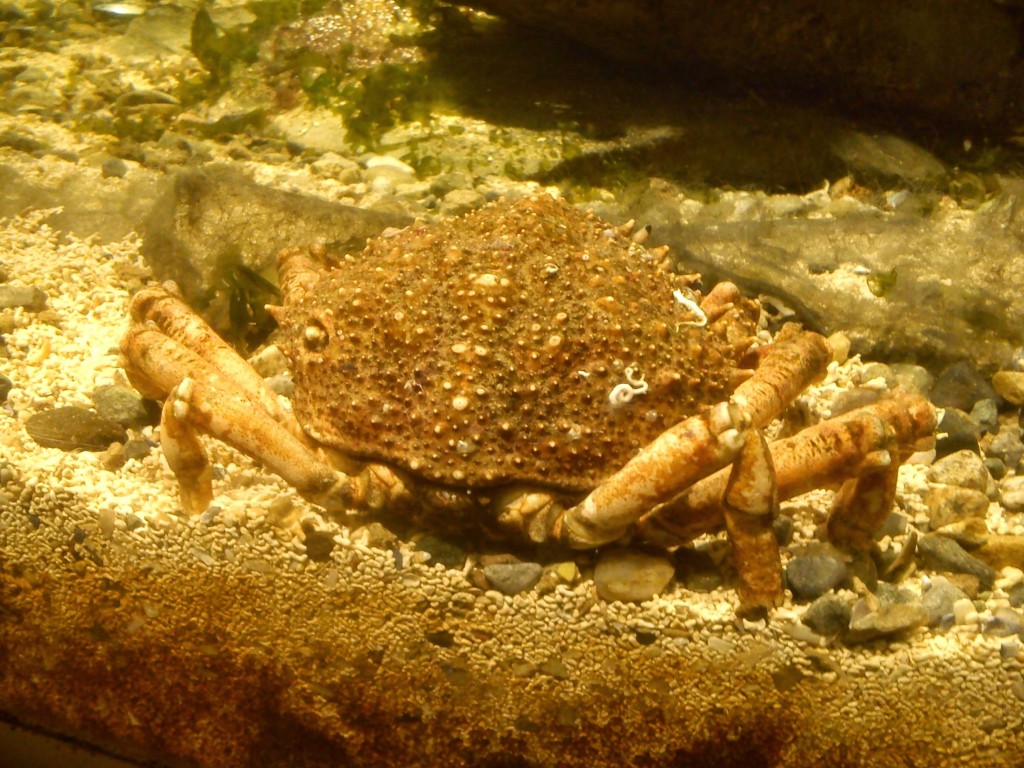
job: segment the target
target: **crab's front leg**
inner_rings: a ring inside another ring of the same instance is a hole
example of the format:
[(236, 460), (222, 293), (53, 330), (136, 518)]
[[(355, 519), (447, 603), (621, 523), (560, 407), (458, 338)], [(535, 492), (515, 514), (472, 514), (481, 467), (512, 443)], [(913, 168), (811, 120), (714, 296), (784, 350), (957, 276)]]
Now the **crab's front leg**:
[(212, 498), (210, 464), (196, 434), (209, 434), (249, 455), (280, 475), (306, 497), (324, 506), (341, 508), (359, 494), (349, 477), (337, 472), (320, 460), (314, 451), (240, 389), (234, 386), (217, 367), (151, 325), (136, 325), (129, 330), (122, 343), (122, 352), (132, 385), (148, 396), (165, 400), (161, 420), (161, 443), (165, 456), (179, 483), (183, 505), (190, 514), (202, 513)]

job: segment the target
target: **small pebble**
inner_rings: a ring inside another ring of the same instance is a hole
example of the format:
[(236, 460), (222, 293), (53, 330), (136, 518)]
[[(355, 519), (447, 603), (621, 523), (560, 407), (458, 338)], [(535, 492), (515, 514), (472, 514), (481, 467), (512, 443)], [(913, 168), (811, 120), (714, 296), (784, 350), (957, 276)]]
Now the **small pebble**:
[(532, 589), (540, 579), (543, 569), (540, 564), (531, 562), (520, 562), (518, 563), (500, 563), (488, 565), (483, 568), (484, 576), (490, 586), (505, 595), (512, 596)]
[(972, 410), (976, 402), (983, 399), (996, 397), (996, 393), (985, 377), (967, 362), (957, 362), (944, 369), (937, 378), (931, 396), (932, 402), (943, 408), (955, 408), (968, 413)]
[(921, 604), (928, 614), (928, 624), (934, 626), (945, 616), (953, 614), (955, 603), (960, 600), (967, 600), (968, 596), (960, 589), (943, 576), (936, 576), (929, 581), (928, 588), (922, 593)]
[(1019, 406), (1024, 404), (1024, 372), (1020, 371), (999, 371), (993, 377), (992, 382), (992, 386), (995, 392), (1001, 397), (1012, 404)]
[(995, 574), (992, 568), (967, 552), (955, 540), (936, 534), (926, 534), (919, 539), (918, 548), (923, 557), (926, 566), (938, 570), (965, 573), (976, 576), (984, 588), (990, 588), (995, 578)]
[(147, 401), (133, 388), (116, 384), (98, 387), (92, 394), (92, 401), (98, 415), (123, 427), (139, 430), (146, 426), (160, 423), (160, 410), (153, 401)]
[(1024, 453), (1024, 444), (1021, 440), (1019, 428), (1008, 428), (1004, 427), (989, 441), (985, 451), (987, 456), (1001, 459), (1008, 470), (1016, 470)]
[(938, 425), (936, 443), (936, 455), (940, 457), (952, 454), (961, 450), (979, 451), (979, 445), (980, 427), (970, 418), (968, 414), (954, 408), (946, 408)]
[(989, 499), (984, 493), (970, 488), (948, 485), (938, 485), (929, 489), (924, 498), (927, 507), (930, 524), (933, 530), (971, 518), (984, 518), (989, 506)]
[(786, 565), (785, 572), (787, 585), (798, 599), (811, 600), (816, 598), (840, 585), (847, 576), (847, 566), (835, 556), (825, 554), (797, 556)]
[(114, 442), (124, 442), (128, 437), (119, 425), (106, 419), (91, 411), (77, 406), (66, 406), (39, 412), (30, 416), (25, 425), (26, 431), (40, 446), (60, 449), (66, 451), (104, 451)]
[(663, 592), (673, 578), (675, 571), (673, 563), (664, 557), (626, 548), (614, 548), (602, 553), (594, 569), (594, 578), (598, 594), (605, 601), (641, 602)]
[(816, 599), (809, 605), (802, 618), (802, 622), (820, 635), (827, 637), (836, 637), (848, 628), (851, 615), (851, 606), (847, 600), (831, 592), (823, 595)]
[(7, 284), (0, 284), (0, 309), (6, 309), (20, 307), (32, 312), (39, 312), (46, 308), (47, 294), (36, 286), (23, 286)]
[(1024, 476), (1020, 475), (1003, 478), (999, 484), (999, 499), (1000, 503), (1005, 510), (1013, 512), (1019, 512), (1024, 511)]
[(7, 397), (13, 387), (13, 383), (10, 378), (0, 373), (0, 403), (6, 402)]
[(998, 406), (995, 400), (990, 398), (986, 398), (976, 402), (969, 415), (974, 422), (978, 424), (982, 431), (987, 432), (993, 432), (997, 431), (999, 427), (998, 412)]
[(991, 478), (980, 455), (972, 450), (960, 450), (936, 461), (929, 469), (926, 476), (929, 481), (939, 483), (973, 489), (984, 493), (987, 489)]

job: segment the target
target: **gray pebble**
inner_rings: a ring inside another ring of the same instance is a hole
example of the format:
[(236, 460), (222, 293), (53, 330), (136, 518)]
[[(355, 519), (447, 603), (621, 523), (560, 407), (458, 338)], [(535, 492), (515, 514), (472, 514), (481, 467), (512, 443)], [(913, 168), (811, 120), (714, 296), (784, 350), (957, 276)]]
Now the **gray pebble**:
[(857, 408), (875, 403), (883, 397), (884, 390), (862, 387), (857, 387), (842, 391), (835, 397), (830, 409), (833, 416), (844, 414)]
[(998, 406), (995, 400), (990, 398), (986, 398), (976, 402), (969, 415), (973, 421), (977, 423), (983, 432), (995, 432), (999, 429), (998, 410)]
[(102, 417), (126, 428), (140, 429), (145, 426), (159, 424), (160, 412), (154, 401), (147, 401), (135, 390), (129, 387), (114, 384), (99, 387), (92, 393), (92, 400), (97, 413)]
[(1020, 607), (1024, 606), (1024, 581), (1014, 586), (1008, 591), (1007, 596), (1009, 603), (1012, 607)]
[(960, 450), (979, 451), (979, 445), (980, 427), (964, 412), (954, 408), (946, 408), (938, 426), (936, 444), (936, 455), (940, 457), (948, 455)]
[(1024, 511), (1024, 475), (1014, 475), (1014, 476), (1003, 478), (999, 484), (999, 499), (1001, 504), (1006, 511), (1017, 512)]
[(772, 529), (780, 546), (788, 546), (792, 540), (794, 531), (794, 522), (789, 516), (779, 514), (772, 522)]
[(479, 207), (485, 202), (483, 196), (475, 190), (471, 189), (453, 189), (443, 196), (442, 204), (445, 213), (450, 216), (460, 215)]
[(1024, 445), (1021, 441), (1019, 428), (1007, 428), (1003, 427), (990, 441), (986, 449), (986, 455), (1001, 459), (1008, 469), (1016, 470), (1024, 453)]
[(108, 177), (123, 178), (127, 173), (128, 167), (123, 159), (116, 157), (109, 157), (104, 159), (101, 165), (102, 177)]
[(431, 555), (430, 563), (439, 563), (450, 569), (461, 569), (466, 561), (466, 550), (460, 546), (432, 534), (427, 534), (416, 541), (417, 548)]
[(850, 623), (850, 632), (843, 638), (849, 642), (860, 642), (880, 636), (898, 633), (926, 625), (930, 615), (922, 605), (915, 603), (897, 603), (885, 604), (872, 611), (864, 600), (860, 600), (853, 606)]
[(40, 412), (30, 416), (25, 425), (27, 433), (41, 446), (61, 449), (67, 451), (79, 450), (88, 451), (104, 451), (114, 442), (124, 442), (128, 437), (120, 426), (86, 409), (75, 406), (67, 406)]
[(992, 618), (985, 623), (983, 630), (985, 634), (993, 636), (1006, 637), (1019, 634), (1024, 628), (1024, 615), (1012, 608), (1002, 606), (994, 609)]
[(130, 439), (124, 445), (124, 456), (125, 460), (141, 460), (150, 454), (154, 444), (144, 439)]
[(47, 294), (36, 286), (20, 286), (8, 284), (0, 284), (0, 309), (20, 307), (32, 312), (38, 312), (46, 308)]
[(809, 605), (802, 618), (802, 622), (816, 633), (825, 637), (836, 637), (848, 628), (851, 615), (851, 607), (847, 600), (831, 592), (822, 595)]
[(929, 489), (923, 498), (928, 508), (928, 516), (932, 530), (938, 529), (956, 522), (972, 518), (983, 518), (989, 509), (989, 500), (985, 493), (975, 489), (950, 485), (938, 485)]
[(985, 465), (993, 479), (998, 481), (1005, 477), (1008, 471), (1006, 466), (1002, 460), (994, 457), (986, 456), (985, 459)]
[(944, 408), (956, 408), (969, 414), (977, 401), (988, 398), (992, 399), (996, 398), (996, 392), (982, 374), (977, 371), (974, 366), (966, 362), (958, 362), (949, 366), (940, 373), (931, 394), (932, 401), (937, 405)]
[(980, 455), (970, 450), (960, 450), (936, 461), (929, 469), (926, 476), (929, 481), (939, 483), (973, 489), (985, 493), (989, 485), (991, 478)]
[(943, 576), (936, 576), (930, 580), (928, 588), (922, 595), (921, 604), (928, 613), (928, 624), (932, 626), (937, 625), (944, 616), (953, 615), (953, 604), (958, 600), (967, 598), (966, 593)]
[(484, 576), (491, 587), (505, 595), (512, 596), (532, 589), (539, 580), (543, 569), (540, 564), (531, 562), (521, 562), (519, 563), (500, 563), (488, 565), (483, 568)]
[(930, 394), (934, 386), (934, 378), (928, 370), (920, 365), (905, 363), (897, 363), (890, 366), (897, 384), (906, 390), (926, 396)]
[(625, 548), (616, 548), (603, 552), (595, 566), (594, 578), (598, 594), (605, 601), (641, 602), (663, 592), (673, 578), (675, 571), (674, 564), (665, 557)]
[(809, 600), (816, 598), (840, 585), (846, 577), (847, 572), (846, 565), (836, 557), (825, 554), (797, 556), (786, 565), (785, 573), (787, 584), (798, 599)]
[(983, 589), (990, 589), (995, 576), (993, 569), (983, 562), (972, 556), (955, 541), (944, 536), (933, 534), (926, 534), (918, 540), (918, 549), (924, 560), (925, 566), (935, 570), (969, 574), (978, 578)]

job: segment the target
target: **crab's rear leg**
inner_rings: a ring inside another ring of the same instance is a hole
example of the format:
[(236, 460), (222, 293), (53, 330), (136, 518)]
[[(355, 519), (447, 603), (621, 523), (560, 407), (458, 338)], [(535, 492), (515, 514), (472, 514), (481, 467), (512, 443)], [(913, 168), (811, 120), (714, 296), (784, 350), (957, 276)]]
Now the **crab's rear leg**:
[[(843, 483), (833, 505), (827, 526), (830, 540), (839, 546), (855, 550), (870, 547), (874, 533), (893, 508), (899, 467), (904, 454), (927, 447), (932, 439), (936, 425), (935, 409), (923, 398), (905, 393), (897, 393), (892, 397), (811, 427), (796, 435), (770, 444), (779, 500), (789, 499), (812, 489)], [(650, 513), (639, 523), (638, 532), (642, 538), (668, 545), (688, 541), (703, 533), (730, 527), (729, 492), (729, 473), (721, 471), (702, 480), (668, 503)], [(742, 568), (737, 550), (737, 565), (741, 575), (741, 599), (744, 595)], [(745, 604), (750, 604), (758, 593), (747, 592)]]
[[(733, 462), (745, 447), (751, 428), (758, 429), (776, 416), (809, 384), (823, 375), (830, 357), (830, 349), (822, 337), (815, 333), (797, 332), (772, 345), (753, 375), (737, 388), (732, 399), (669, 428), (582, 501), (562, 514), (553, 527), (555, 537), (575, 547), (592, 547), (618, 539), (650, 509), (669, 500), (700, 479)], [(770, 461), (765, 451), (760, 462)]]

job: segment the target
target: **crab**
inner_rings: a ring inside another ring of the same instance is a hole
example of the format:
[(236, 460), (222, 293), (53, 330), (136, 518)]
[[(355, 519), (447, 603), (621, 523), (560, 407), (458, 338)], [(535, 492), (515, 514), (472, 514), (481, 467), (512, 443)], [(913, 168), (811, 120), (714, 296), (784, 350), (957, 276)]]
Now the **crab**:
[(759, 304), (725, 282), (702, 294), (699, 275), (676, 273), (665, 247), (646, 249), (632, 222), (617, 228), (561, 200), (544, 195), (511, 202), (502, 201), (432, 226), (420, 223), (369, 241), (365, 252), (323, 264), (323, 248), (287, 248), (277, 256), (283, 305), (269, 308), (279, 325), (276, 342), (288, 360), (295, 390), (290, 406), (181, 299), (173, 284), (146, 286), (131, 301), (132, 323), (121, 345), (125, 371), (142, 395), (164, 401), (159, 439), (188, 513), (202, 513), (213, 499), (211, 469), (199, 435), (221, 439), (280, 475), (304, 497), (329, 511), (363, 510), (390, 519), (586, 548), (637, 538), (672, 547), (724, 527), (733, 547), (741, 610), (761, 614), (782, 600), (781, 556), (772, 526), (780, 501), (816, 487), (841, 485), (826, 530), (835, 545), (863, 550), (894, 505), (898, 467), (910, 453), (927, 445), (935, 429), (935, 409), (922, 397), (904, 392), (768, 444), (763, 429), (825, 371), (833, 354), (824, 336), (787, 325), (772, 343), (757, 343)]

